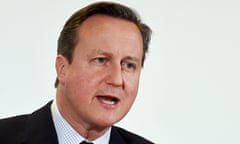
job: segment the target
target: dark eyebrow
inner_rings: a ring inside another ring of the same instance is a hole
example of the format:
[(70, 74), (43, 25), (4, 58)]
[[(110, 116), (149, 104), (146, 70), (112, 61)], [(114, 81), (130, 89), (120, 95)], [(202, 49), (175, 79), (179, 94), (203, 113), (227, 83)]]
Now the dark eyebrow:
[(139, 63), (140, 62), (141, 62), (139, 58), (131, 56), (128, 56), (123, 59), (125, 59), (133, 61), (137, 63), (138, 65)]
[(110, 53), (102, 50), (98, 50), (97, 53), (98, 54), (109, 56), (113, 56), (114, 55)]
[[(129, 56), (124, 57), (123, 60), (129, 60), (135, 62), (135, 63), (140, 64), (141, 63), (141, 59), (137, 57), (129, 55)], [(95, 51), (95, 54), (99, 54), (111, 57), (113, 57), (113, 54), (103, 50), (99, 49)]]
[(88, 56), (94, 55), (98, 54), (112, 57), (112, 54), (108, 52), (102, 50), (96, 49), (98, 50), (93, 50), (90, 52), (89, 52)]

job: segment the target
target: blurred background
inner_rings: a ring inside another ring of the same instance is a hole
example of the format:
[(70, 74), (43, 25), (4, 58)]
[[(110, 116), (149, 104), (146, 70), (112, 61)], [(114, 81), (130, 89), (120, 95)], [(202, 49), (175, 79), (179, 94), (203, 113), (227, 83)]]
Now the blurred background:
[[(240, 0), (203, 0), (199, 1), (183, 0), (173, 0), (161, 1), (150, 0), (146, 1), (128, 0), (112, 0), (129, 6), (138, 11), (142, 18), (153, 30), (153, 34), (149, 52), (142, 72), (139, 92), (135, 103), (129, 113), (118, 125), (143, 136), (159, 144), (240, 144), (240, 138), (240, 49)], [(30, 0), (10, 0), (6, 1), (0, 0), (0, 7), (0, 118), (29, 113), (39, 108), (55, 97), (54, 81), (56, 76), (55, 69), (56, 43), (60, 32), (65, 22), (73, 12), (94, 1), (88, 0), (73, 0), (69, 1), (49, 0), (34, 1)]]

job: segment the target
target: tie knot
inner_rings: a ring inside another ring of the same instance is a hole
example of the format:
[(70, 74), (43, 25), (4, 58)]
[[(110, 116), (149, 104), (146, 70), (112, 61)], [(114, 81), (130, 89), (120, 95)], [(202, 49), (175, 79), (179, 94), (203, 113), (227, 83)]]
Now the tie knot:
[(92, 144), (94, 143), (83, 141), (79, 144)]

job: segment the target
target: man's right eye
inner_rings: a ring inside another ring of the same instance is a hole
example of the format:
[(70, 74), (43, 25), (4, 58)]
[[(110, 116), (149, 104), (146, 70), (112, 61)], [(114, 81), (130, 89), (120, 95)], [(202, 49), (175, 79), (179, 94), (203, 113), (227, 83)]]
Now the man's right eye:
[(103, 63), (106, 62), (106, 58), (102, 57), (97, 57), (96, 59), (95, 57), (95, 62), (99, 63)]

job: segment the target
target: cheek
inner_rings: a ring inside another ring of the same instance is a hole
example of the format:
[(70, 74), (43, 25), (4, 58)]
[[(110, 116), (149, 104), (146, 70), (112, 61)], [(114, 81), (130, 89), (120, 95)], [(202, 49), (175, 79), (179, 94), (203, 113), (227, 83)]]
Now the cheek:
[(130, 77), (132, 78), (126, 81), (125, 82), (125, 92), (126, 90), (128, 97), (129, 95), (129, 98), (134, 100), (137, 94), (139, 85), (139, 78), (137, 77)]
[(89, 79), (87, 75), (86, 76), (85, 72), (76, 71), (72, 71), (68, 76), (66, 81), (66, 85), (68, 92), (69, 93), (73, 96), (71, 97), (81, 97), (79, 98), (83, 97), (80, 95), (84, 95), (86, 93), (88, 86), (89, 83), (87, 83), (88, 79)]
[(80, 71), (77, 73), (73, 73), (70, 78), (68, 83), (72, 90), (76, 96), (77, 97), (90, 97), (88, 96), (94, 94), (94, 93), (98, 86), (101, 80), (100, 76), (91, 72), (85, 71)]
[(125, 107), (121, 109), (123, 110), (125, 114), (129, 111), (133, 104), (137, 95), (138, 89), (138, 82), (131, 83), (127, 82), (129, 83), (125, 85), (125, 94), (126, 94), (123, 100), (124, 106)]

